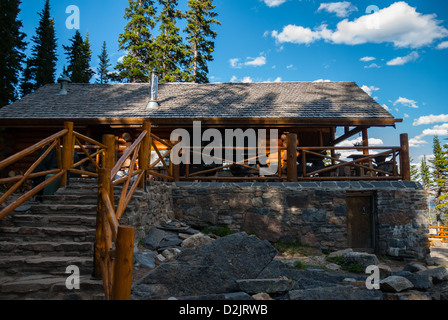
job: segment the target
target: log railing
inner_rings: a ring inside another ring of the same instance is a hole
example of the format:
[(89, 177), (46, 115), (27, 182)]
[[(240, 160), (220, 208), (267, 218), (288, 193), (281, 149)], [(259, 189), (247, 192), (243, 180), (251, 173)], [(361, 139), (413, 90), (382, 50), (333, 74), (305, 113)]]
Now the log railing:
[[(150, 130), (144, 130), (131, 146), (126, 149), (122, 157), (114, 165), (114, 160), (110, 155), (106, 157), (104, 168), (99, 169), (97, 226), (95, 248), (95, 276), (102, 276), (106, 300), (129, 300), (131, 292), (133, 263), (134, 240), (135, 228), (120, 225), (120, 221), (129, 203), (138, 187), (145, 185), (146, 173), (149, 167), (149, 160)], [(115, 206), (114, 187), (122, 185), (118, 202)], [(114, 143), (114, 136), (105, 136), (103, 140), (105, 146)], [(144, 128), (149, 128), (145, 123)], [(123, 175), (118, 175), (119, 171)], [(124, 166), (127, 161), (128, 165)]]
[(430, 226), (429, 229), (435, 231), (429, 233), (428, 237), (430, 241), (438, 240), (442, 242), (443, 243), (448, 243), (448, 227), (442, 226)]
[[(52, 175), (50, 178), (45, 180), (36, 186), (22, 194), (16, 199), (0, 210), (0, 220), (11, 214), (16, 209), (32, 197), (57, 180), (66, 174), (67, 170), (63, 168), (62, 162), (61, 145), (61, 139), (67, 135), (68, 131), (69, 130), (65, 129), (57, 133), (0, 162), (0, 171), (1, 171), (24, 158), (34, 154), (40, 151), (38, 158), (23, 175), (0, 179), (0, 185), (8, 185), (8, 189), (5, 192), (0, 198), (0, 205), (3, 205), (27, 180)], [(58, 168), (39, 172), (35, 172), (36, 169), (47, 157), (53, 150), (56, 154), (57, 160), (57, 167)]]

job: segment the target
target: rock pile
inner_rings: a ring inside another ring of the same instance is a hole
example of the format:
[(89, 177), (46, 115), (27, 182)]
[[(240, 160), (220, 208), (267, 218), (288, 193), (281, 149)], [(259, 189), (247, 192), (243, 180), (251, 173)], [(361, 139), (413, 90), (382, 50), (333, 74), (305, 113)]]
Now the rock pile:
[(362, 268), (376, 264), (380, 270), (380, 290), (368, 290), (366, 284), (367, 274), (350, 274), (327, 272), (323, 269), (315, 269), (301, 270), (293, 268), (289, 264), (277, 259), (278, 253), (270, 242), (242, 233), (238, 233), (215, 239), (178, 222), (172, 222), (171, 224), (156, 228), (150, 232), (143, 244), (152, 251), (136, 254), (136, 263), (142, 265), (146, 263), (144, 256), (151, 256), (150, 263), (151, 269), (133, 285), (132, 299), (139, 300), (164, 299), (195, 300), (267, 300), (271, 299), (286, 300), (423, 300), (431, 299), (440, 300), (448, 299), (448, 271), (443, 267), (429, 268), (417, 263), (408, 264), (403, 270), (393, 272), (388, 266), (381, 264), (375, 255), (348, 250), (332, 253), (331, 258), (342, 257), (348, 262), (359, 264)]

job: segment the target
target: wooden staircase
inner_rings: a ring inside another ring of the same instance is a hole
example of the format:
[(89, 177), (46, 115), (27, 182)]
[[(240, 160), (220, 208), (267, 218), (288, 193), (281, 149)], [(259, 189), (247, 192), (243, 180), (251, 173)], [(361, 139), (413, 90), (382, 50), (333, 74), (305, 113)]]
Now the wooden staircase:
[[(56, 300), (73, 299), (81, 300), (104, 299), (104, 293), (102, 279), (92, 279), (96, 221), (97, 199), (97, 179), (72, 179), (67, 187), (60, 189), (53, 196), (44, 196), (41, 202), (28, 202), (16, 210), (14, 214), (0, 221), (0, 299), (35, 299), (44, 300), (52, 299)], [(71, 274), (66, 272), (67, 267), (72, 265), (78, 266), (80, 273), (80, 290), (70, 290), (66, 288), (66, 280)]]

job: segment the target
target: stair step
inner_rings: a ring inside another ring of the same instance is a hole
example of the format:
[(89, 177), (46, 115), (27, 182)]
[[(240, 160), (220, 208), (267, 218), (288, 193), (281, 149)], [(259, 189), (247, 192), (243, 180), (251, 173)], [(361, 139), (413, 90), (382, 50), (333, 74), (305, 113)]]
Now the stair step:
[(53, 299), (57, 297), (64, 299), (69, 298), (73, 295), (77, 295), (82, 299), (83, 297), (90, 300), (94, 297), (104, 297), (104, 292), (102, 280), (94, 280), (89, 276), (84, 275), (80, 276), (80, 289), (70, 290), (66, 288), (67, 273), (66, 277), (60, 276), (54, 276), (42, 274), (35, 274), (37, 275), (26, 276), (18, 278), (13, 278), (9, 281), (7, 281), (0, 285), (0, 292), (3, 296), (8, 295), (12, 297), (21, 298), (48, 298)]
[(78, 215), (59, 215), (55, 213), (53, 214), (16, 214), (9, 220), (9, 224), (13, 226), (34, 227), (43, 227), (47, 226), (56, 227), (64, 227), (78, 226), (94, 228), (96, 227), (96, 216)]
[(47, 204), (43, 203), (41, 204), (33, 205), (30, 211), (34, 213), (43, 213), (56, 212), (59, 214), (70, 214), (91, 215), (96, 215), (97, 205), (95, 204), (86, 205), (82, 204)]
[(50, 239), (54, 241), (64, 239), (70, 239), (75, 242), (93, 242), (95, 238), (95, 229), (79, 228), (63, 228), (41, 227), (0, 227), (0, 240), (5, 241), (30, 241), (35, 240)]
[(94, 244), (91, 242), (48, 242), (42, 241), (40, 242), (37, 241), (33, 242), (0, 242), (0, 256), (11, 255), (16, 255), (27, 256), (45, 253), (46, 256), (56, 255), (61, 256), (93, 256), (93, 248)]
[(13, 275), (18, 274), (22, 275), (33, 274), (39, 272), (50, 275), (64, 275), (68, 266), (76, 265), (80, 270), (80, 274), (89, 275), (93, 272), (93, 257), (78, 257), (66, 256), (60, 257), (20, 256), (16, 256), (12, 257), (8, 256), (6, 257), (0, 257), (0, 268), (7, 274)]

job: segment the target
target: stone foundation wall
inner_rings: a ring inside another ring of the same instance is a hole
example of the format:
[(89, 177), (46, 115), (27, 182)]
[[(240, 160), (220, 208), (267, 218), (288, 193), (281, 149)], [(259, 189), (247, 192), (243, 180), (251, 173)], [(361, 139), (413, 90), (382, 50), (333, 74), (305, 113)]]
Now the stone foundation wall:
[(426, 196), (420, 184), (412, 182), (390, 181), (379, 182), (320, 182), (292, 183), (242, 183), (184, 182), (169, 184), (156, 183), (152, 185), (154, 191), (162, 186), (166, 188), (164, 194), (171, 192), (172, 198), (165, 203), (152, 203), (150, 207), (154, 213), (160, 210), (172, 210), (175, 216), (196, 227), (215, 225), (227, 227), (234, 231), (246, 231), (273, 242), (280, 241), (297, 241), (331, 251), (347, 247), (347, 215), (346, 198), (347, 192), (370, 191), (374, 193), (375, 205), (374, 213), (376, 224), (375, 229), (376, 237), (375, 241), (377, 254), (389, 255), (397, 257), (423, 259), (429, 252), (427, 210)]

